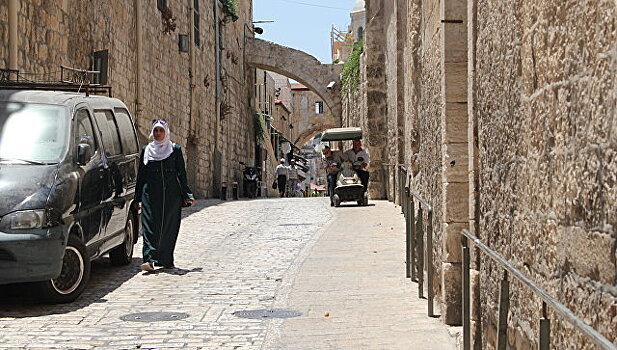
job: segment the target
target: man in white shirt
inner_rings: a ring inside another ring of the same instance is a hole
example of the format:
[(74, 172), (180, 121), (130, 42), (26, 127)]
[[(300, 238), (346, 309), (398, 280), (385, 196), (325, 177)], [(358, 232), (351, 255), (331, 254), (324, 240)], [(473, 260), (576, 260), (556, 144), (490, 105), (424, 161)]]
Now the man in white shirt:
[(281, 198), (285, 195), (285, 191), (287, 182), (288, 171), (288, 167), (285, 165), (286, 161), (284, 158), (280, 158), (280, 164), (276, 167), (277, 185), (279, 192)]
[(295, 160), (291, 159), (290, 164), (287, 168), (288, 174), (288, 183), (289, 189), (288, 196), (294, 196), (296, 191), (296, 187), (298, 182), (298, 168), (297, 168)]
[(367, 169), (370, 161), (370, 157), (368, 152), (362, 148), (362, 144), (361, 140), (353, 140), (353, 148), (345, 152), (345, 158), (353, 163), (354, 169), (358, 175), (364, 187), (364, 193), (368, 188), (368, 184), (370, 175)]

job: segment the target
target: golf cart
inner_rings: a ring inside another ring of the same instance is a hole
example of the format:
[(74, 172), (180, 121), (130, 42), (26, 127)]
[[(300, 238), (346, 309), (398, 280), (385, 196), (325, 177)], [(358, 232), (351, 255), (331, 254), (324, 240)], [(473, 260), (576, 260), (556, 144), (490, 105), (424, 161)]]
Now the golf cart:
[[(355, 201), (360, 205), (368, 206), (368, 192), (365, 190), (359, 177), (354, 169), (354, 165), (350, 161), (344, 160), (336, 177), (336, 182), (334, 192), (330, 194), (335, 207), (339, 207), (342, 202), (351, 201)], [(323, 132), (321, 140), (323, 142), (342, 141), (362, 139), (362, 128), (337, 128), (329, 129)]]

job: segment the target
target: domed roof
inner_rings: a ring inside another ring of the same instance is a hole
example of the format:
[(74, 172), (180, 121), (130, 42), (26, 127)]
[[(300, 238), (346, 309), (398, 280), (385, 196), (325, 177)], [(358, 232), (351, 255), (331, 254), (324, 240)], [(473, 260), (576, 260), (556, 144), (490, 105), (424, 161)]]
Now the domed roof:
[(356, 0), (352, 8), (351, 13), (361, 12), (365, 11), (365, 0)]

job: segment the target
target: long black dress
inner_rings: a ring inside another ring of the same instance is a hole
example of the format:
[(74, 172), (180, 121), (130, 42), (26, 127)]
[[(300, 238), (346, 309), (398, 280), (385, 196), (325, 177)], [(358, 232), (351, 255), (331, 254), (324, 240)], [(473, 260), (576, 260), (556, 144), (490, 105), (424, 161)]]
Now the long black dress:
[(175, 144), (171, 156), (159, 161), (149, 161), (147, 165), (143, 165), (144, 148), (141, 153), (136, 192), (136, 201), (141, 203), (141, 220), (143, 231), (143, 262), (151, 262), (158, 266), (174, 267), (174, 259), (173, 254), (180, 226), (182, 204), (185, 199), (194, 197), (188, 186), (185, 165), (181, 147)]

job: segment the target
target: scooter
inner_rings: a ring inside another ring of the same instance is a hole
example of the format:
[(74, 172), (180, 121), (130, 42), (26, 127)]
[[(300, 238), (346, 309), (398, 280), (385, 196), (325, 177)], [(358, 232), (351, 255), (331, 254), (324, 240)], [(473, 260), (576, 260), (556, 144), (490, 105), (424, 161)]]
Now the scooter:
[(259, 172), (260, 168), (258, 167), (250, 166), (246, 165), (242, 162), (239, 163), (245, 166), (243, 173), (244, 179), (243, 184), (244, 182), (244, 191), (245, 195), (249, 198), (253, 198), (257, 197), (257, 193), (259, 177)]

